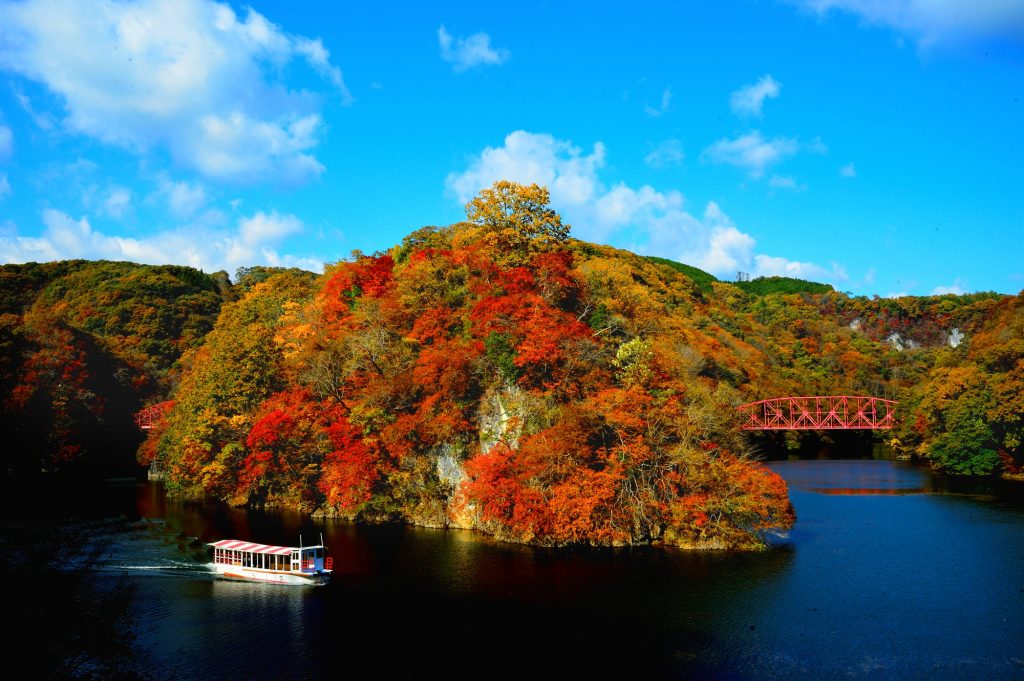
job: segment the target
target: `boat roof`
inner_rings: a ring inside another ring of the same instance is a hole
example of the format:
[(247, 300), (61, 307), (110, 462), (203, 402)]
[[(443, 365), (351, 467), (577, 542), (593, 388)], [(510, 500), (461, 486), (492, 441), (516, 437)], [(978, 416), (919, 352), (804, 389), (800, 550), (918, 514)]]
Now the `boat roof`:
[(274, 554), (289, 554), (293, 551), (303, 550), (313, 548), (319, 548), (320, 545), (297, 547), (289, 547), (266, 545), (239, 540), (229, 539), (223, 539), (208, 545), (219, 548), (257, 553)]

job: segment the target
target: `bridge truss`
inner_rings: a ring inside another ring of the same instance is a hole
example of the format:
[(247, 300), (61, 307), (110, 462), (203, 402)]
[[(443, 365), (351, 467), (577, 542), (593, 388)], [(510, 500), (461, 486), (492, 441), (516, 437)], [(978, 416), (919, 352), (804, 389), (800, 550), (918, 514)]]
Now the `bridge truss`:
[(745, 417), (743, 430), (841, 430), (856, 429), (887, 430), (894, 426), (895, 408), (899, 402), (870, 396), (814, 396), (810, 397), (782, 397), (767, 399), (742, 405), (738, 409)]
[(137, 425), (140, 429), (145, 430), (151, 429), (161, 421), (171, 409), (174, 405), (174, 401), (167, 401), (152, 405), (143, 409), (135, 414), (134, 418)]

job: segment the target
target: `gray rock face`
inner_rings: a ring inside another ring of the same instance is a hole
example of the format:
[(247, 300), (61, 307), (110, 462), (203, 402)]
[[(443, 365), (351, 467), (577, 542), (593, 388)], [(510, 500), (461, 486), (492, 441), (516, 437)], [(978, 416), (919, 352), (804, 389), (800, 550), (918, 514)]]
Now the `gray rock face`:
[(899, 333), (895, 332), (885, 339), (890, 345), (898, 351), (902, 351), (906, 349), (916, 349), (920, 347), (920, 344), (911, 339), (904, 339)]
[(439, 447), (438, 455), (436, 459), (436, 468), (438, 479), (443, 483), (448, 484), (452, 490), (457, 489), (466, 476), (462, 466), (461, 457), (459, 451), (449, 443), (445, 443)]
[(485, 453), (502, 439), (514, 448), (522, 431), (523, 420), (520, 405), (521, 390), (513, 385), (506, 385), (490, 392), (482, 399), (479, 417), (480, 451)]

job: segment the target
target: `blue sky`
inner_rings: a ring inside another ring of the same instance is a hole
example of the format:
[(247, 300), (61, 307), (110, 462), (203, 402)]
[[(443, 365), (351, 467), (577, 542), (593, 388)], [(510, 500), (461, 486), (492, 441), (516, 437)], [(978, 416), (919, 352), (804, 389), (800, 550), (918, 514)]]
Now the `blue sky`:
[(110, 2), (0, 0), (0, 263), (94, 257), (189, 264), (211, 271), (255, 264), (295, 265), (315, 270), (352, 252), (385, 250), (418, 226), (457, 222), (467, 199), (497, 179), (544, 183), (576, 237), (692, 263), (722, 277), (782, 274), (826, 281), (855, 294), (890, 296), (990, 290), (1015, 294), (1024, 286), (1024, 4), (1016, 0), (808, 0), (646, 4), (521, 2), (512, 10), (496, 4), (254, 2), (251, 6), (202, 0)]

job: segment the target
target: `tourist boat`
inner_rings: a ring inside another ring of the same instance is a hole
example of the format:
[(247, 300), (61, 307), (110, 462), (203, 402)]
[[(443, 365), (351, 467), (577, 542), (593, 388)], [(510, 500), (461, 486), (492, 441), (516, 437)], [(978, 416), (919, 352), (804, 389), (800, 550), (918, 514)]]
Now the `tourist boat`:
[(213, 569), (222, 578), (290, 585), (320, 585), (329, 583), (333, 570), (333, 558), (329, 556), (321, 538), (321, 544), (313, 546), (302, 546), (294, 547), (273, 546), (232, 539), (226, 539), (211, 543), (214, 553)]

